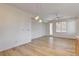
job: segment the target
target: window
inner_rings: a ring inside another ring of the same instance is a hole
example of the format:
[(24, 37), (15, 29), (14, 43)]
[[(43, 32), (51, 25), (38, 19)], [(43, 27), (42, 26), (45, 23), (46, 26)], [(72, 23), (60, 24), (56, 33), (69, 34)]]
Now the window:
[(62, 30), (61, 28), (62, 31), (60, 32), (67, 32), (67, 22), (62, 22), (62, 26), (61, 24)]
[(61, 22), (57, 22), (56, 25), (56, 32), (61, 32)]
[(67, 32), (67, 23), (65, 22), (56, 22), (56, 32)]

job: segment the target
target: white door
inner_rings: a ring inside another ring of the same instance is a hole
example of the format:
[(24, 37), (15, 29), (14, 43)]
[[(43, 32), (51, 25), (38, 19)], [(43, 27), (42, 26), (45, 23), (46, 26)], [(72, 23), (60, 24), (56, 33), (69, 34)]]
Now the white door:
[(17, 36), (16, 35), (17, 39), (16, 40), (18, 41), (16, 42), (22, 43), (26, 43), (30, 42), (31, 38), (30, 33), (31, 35), (30, 30), (30, 23), (28, 15), (27, 16), (23, 14), (24, 15), (20, 15), (23, 17), (19, 18), (20, 19), (16, 22), (18, 22), (17, 26), (18, 24)]

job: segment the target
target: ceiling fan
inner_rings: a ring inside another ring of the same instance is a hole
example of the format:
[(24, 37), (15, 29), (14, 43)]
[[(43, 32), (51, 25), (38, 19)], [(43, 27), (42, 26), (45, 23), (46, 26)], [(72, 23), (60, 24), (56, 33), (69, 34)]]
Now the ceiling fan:
[(55, 18), (52, 19), (59, 20), (63, 18), (63, 17), (60, 13), (60, 16), (57, 12), (55, 15)]

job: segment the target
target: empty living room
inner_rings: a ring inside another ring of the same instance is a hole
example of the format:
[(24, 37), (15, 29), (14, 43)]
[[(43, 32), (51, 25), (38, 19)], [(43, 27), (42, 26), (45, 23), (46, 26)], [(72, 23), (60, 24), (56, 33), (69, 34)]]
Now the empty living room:
[(0, 3), (0, 56), (79, 56), (79, 3)]

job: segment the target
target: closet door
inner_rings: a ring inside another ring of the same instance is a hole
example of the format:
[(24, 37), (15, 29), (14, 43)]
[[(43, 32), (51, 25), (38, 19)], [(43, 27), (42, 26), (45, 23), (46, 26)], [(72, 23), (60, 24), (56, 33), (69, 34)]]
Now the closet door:
[(30, 23), (28, 15), (27, 15), (23, 13), (24, 14), (19, 15), (22, 17), (19, 17), (18, 21), (17, 19), (17, 26), (18, 24), (17, 28), (17, 32), (15, 33), (17, 33), (16, 37), (16, 41), (20, 44), (21, 43), (22, 44), (30, 42), (31, 39), (30, 36), (31, 38), (30, 33), (31, 35), (30, 30)]
[(31, 42), (31, 15), (27, 14), (29, 15), (25, 15), (25, 37), (27, 42)]

